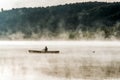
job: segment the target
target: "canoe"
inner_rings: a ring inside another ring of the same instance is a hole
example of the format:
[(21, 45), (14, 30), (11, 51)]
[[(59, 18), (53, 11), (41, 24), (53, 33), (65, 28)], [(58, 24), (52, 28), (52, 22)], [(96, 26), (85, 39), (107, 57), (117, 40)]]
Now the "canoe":
[(33, 50), (28, 50), (30, 54), (31, 53), (59, 53), (59, 51), (45, 51)]

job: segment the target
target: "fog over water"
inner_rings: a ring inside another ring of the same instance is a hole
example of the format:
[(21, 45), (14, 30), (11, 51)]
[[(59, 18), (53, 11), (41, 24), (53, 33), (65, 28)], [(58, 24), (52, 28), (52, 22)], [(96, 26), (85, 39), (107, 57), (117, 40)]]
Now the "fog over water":
[[(119, 17), (120, 11), (120, 0), (19, 0), (21, 1), (15, 0), (0, 0), (0, 31), (0, 80), (120, 80), (120, 33), (120, 21)], [(48, 51), (44, 50), (47, 45)], [(29, 50), (34, 50), (33, 52), (29, 52)], [(53, 53), (58, 51), (60, 53)], [(52, 53), (47, 53), (51, 51)]]
[[(118, 41), (0, 41), (0, 80), (64, 80), (68, 79), (75, 80), (80, 80), (91, 79), (89, 80), (98, 79), (102, 80), (105, 79), (110, 79), (110, 78), (119, 80), (118, 79), (120, 78), (119, 74), (120, 74), (119, 70), (120, 68), (119, 62), (120, 60), (119, 55), (120, 57), (120, 42)], [(33, 54), (28, 52), (28, 50), (41, 50), (46, 46), (47, 46), (49, 50), (58, 50), (61, 52), (58, 54)]]

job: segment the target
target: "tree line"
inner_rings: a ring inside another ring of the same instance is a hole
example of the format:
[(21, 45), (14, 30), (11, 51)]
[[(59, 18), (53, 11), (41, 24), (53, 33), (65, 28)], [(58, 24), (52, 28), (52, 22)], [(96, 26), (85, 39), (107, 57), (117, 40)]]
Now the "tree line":
[[(110, 39), (114, 37), (114, 38), (119, 39), (120, 37), (120, 23), (119, 25), (120, 19), (120, 2), (109, 3), (103, 2), (84, 2), (82, 3), (75, 3), (62, 5), (54, 6), (43, 7), (25, 8), (13, 8), (13, 9), (0, 12), (0, 39), (4, 38), (7, 39), (17, 39), (17, 38), (13, 38), (19, 32), (21, 34), (23, 34), (22, 39), (39, 39), (43, 38), (50, 39), (58, 39), (56, 38), (62, 39), (63, 37), (66, 39), (95, 39), (99, 36), (103, 39)], [(17, 35), (18, 39), (19, 39), (19, 36)], [(10, 36), (11, 34), (12, 36), (12, 37)]]

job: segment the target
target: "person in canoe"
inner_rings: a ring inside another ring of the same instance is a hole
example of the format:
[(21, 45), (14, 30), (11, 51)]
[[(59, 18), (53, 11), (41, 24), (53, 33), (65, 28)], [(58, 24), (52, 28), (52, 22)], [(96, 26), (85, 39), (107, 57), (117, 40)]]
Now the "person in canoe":
[(45, 46), (45, 52), (49, 51), (48, 50), (47, 46)]

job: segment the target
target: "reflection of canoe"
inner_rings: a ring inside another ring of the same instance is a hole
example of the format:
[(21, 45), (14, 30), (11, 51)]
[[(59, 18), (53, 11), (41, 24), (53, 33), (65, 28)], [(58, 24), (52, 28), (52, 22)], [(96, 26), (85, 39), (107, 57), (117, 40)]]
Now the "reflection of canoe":
[(33, 50), (28, 50), (30, 54), (31, 53), (59, 53), (59, 51), (45, 51)]

